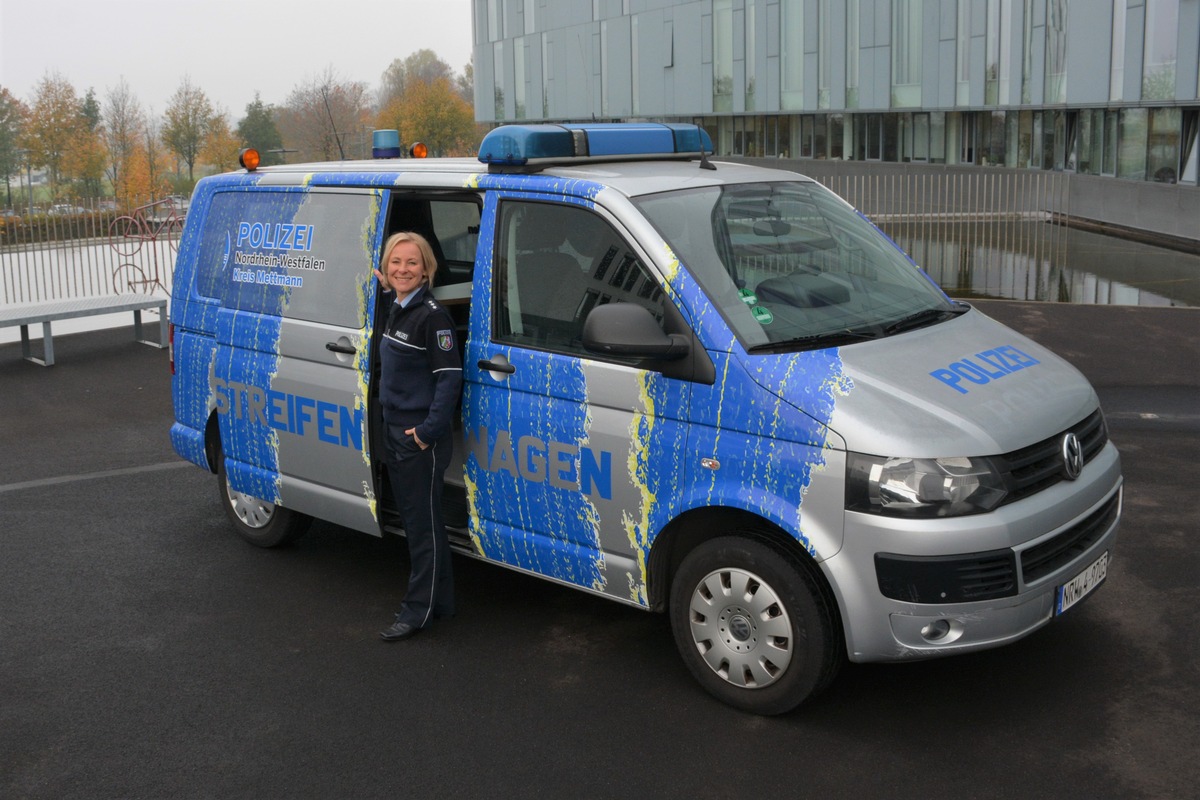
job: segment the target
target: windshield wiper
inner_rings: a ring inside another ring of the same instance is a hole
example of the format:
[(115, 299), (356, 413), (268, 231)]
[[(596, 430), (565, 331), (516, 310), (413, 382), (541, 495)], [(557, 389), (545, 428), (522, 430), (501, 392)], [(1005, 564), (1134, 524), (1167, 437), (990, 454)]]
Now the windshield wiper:
[(799, 350), (843, 344), (879, 338), (879, 334), (873, 329), (864, 330), (843, 329), (797, 337), (755, 345), (748, 348), (747, 353), (770, 352), (788, 350)]
[(963, 305), (957, 305), (951, 308), (932, 308), (919, 311), (889, 324), (883, 328), (883, 335), (890, 336), (900, 332), (930, 325), (951, 317), (960, 315), (969, 310), (969, 306)]

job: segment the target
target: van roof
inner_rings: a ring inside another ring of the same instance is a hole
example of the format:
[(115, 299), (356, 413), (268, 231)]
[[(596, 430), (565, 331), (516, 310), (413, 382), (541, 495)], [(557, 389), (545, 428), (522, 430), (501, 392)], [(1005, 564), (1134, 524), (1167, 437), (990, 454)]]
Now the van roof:
[[(259, 185), (297, 186), (305, 185), (346, 186), (360, 185), (423, 188), (474, 188), (481, 185), (513, 184), (533, 186), (564, 179), (596, 183), (616, 190), (630, 197), (683, 188), (694, 188), (739, 183), (808, 179), (795, 172), (730, 162), (710, 161), (716, 170), (700, 169), (699, 161), (663, 160), (609, 161), (547, 167), (532, 174), (489, 174), (487, 165), (473, 158), (435, 158), (431, 159), (388, 159), (311, 163), (261, 167), (253, 172)], [(247, 172), (229, 173), (245, 176)]]

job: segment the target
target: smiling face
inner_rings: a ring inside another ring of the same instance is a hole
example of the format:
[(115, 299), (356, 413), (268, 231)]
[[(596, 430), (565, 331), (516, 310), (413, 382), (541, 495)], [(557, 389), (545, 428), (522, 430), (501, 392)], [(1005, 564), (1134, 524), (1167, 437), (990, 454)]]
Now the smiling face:
[(414, 241), (400, 241), (393, 248), (384, 265), (388, 283), (400, 299), (407, 297), (425, 282), (428, 274), (420, 248)]

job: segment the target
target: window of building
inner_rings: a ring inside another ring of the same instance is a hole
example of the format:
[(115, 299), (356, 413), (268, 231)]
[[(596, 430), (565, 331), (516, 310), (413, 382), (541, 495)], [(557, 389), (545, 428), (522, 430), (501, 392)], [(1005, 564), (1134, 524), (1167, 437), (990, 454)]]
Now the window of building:
[(992, 166), (1002, 166), (1005, 162), (1006, 145), (1005, 141), (1006, 133), (1006, 113), (1001, 111), (979, 112), (983, 128), (980, 143), (980, 164)]
[(800, 118), (798, 152), (800, 158), (814, 158), (813, 136), (814, 124), (814, 117), (805, 115)]
[(487, 30), (488, 40), (494, 42), (503, 38), (503, 32), (501, 28), (501, 0), (487, 0)]
[(946, 159), (946, 112), (930, 112), (930, 161), (934, 163), (945, 163)]
[(978, 145), (978, 136), (977, 115), (970, 112), (955, 112), (955, 117), (959, 126), (959, 144), (958, 163), (971, 164), (976, 162)]
[[(756, 111), (756, 83), (757, 73), (755, 3), (750, 2), (746, 4), (744, 13), (745, 21), (745, 57), (744, 61), (745, 69), (745, 82), (744, 103), (746, 112)], [(639, 74), (636, 70), (634, 76)]]
[(1180, 108), (1157, 108), (1149, 111), (1149, 125), (1147, 135), (1147, 178), (1156, 182), (1169, 183), (1176, 183), (1179, 179), (1182, 114)]
[(1006, 122), (1006, 145), (1004, 165), (1009, 168), (1019, 167), (1018, 160), (1019, 126), (1020, 112), (1015, 112), (1007, 115)]
[(985, 61), (985, 104), (994, 105), (1000, 102), (999, 97), (1001, 45), (1001, 31), (1002, 21), (1000, 0), (987, 0), (986, 14), (987, 18)]
[(930, 122), (928, 113), (918, 113), (913, 115), (912, 126), (912, 147), (911, 156), (913, 161), (924, 162), (929, 161), (929, 148)]
[(1110, 90), (1109, 99), (1115, 101), (1123, 100), (1127, 4), (1127, 0), (1113, 0), (1112, 42), (1111, 55)]
[(515, 119), (526, 119), (526, 72), (525, 65), (526, 43), (522, 37), (513, 41), (514, 77), (514, 105)]
[(1076, 153), (1074, 161), (1074, 168), (1079, 174), (1100, 175), (1103, 152), (1103, 109), (1084, 109), (1078, 113), (1075, 140)]
[(846, 90), (845, 107), (849, 109), (858, 107), (859, 67), (859, 0), (846, 0), (846, 70)]
[(1147, 161), (1147, 143), (1148, 111), (1143, 108), (1127, 108), (1119, 111), (1119, 126), (1117, 144), (1117, 177), (1138, 180), (1146, 179)]
[(1060, 171), (1065, 169), (1067, 146), (1067, 112), (1059, 110), (1045, 112), (1048, 116), (1047, 133), (1046, 158), (1044, 168)]
[(970, 99), (970, 56), (971, 34), (971, 3), (958, 3), (957, 8), (956, 84), (956, 105), (969, 105)]
[(1200, 109), (1183, 109), (1182, 113), (1180, 162), (1183, 166), (1181, 173), (1180, 182), (1195, 185), (1198, 181), (1198, 168), (1200, 168), (1200, 150), (1197, 146), (1200, 135)]
[(1176, 59), (1176, 44), (1178, 33), (1179, 0), (1146, 0), (1146, 9), (1142, 94), (1142, 100), (1171, 100), (1175, 95)]
[(551, 55), (552, 49), (552, 44), (548, 34), (544, 33), (541, 36), (541, 79), (542, 83), (541, 90), (542, 119), (551, 119), (549, 99), (552, 83), (551, 75), (552, 61)]
[(524, 24), (524, 33), (528, 35), (536, 32), (536, 8), (538, 0), (525, 0), (522, 4), (522, 9)]
[(892, 107), (918, 107), (921, 102), (922, 55), (923, 51), (922, 0), (892, 0)]
[(832, 114), (827, 117), (827, 135), (828, 157), (832, 159), (844, 159), (846, 150), (844, 140), (845, 135), (844, 118), (842, 114)]
[(1032, 67), (1034, 22), (1033, 14), (1034, 10), (1034, 0), (1023, 0), (1023, 24), (1022, 47), (1021, 103), (1028, 104), (1032, 102), (1032, 83), (1033, 71)]
[(733, 15), (732, 0), (713, 0), (712, 28), (713, 32), (713, 113), (731, 112), (733, 108), (732, 98), (733, 86)]
[(791, 157), (793, 151), (791, 147), (791, 136), (794, 123), (794, 117), (790, 116), (779, 116), (775, 118), (777, 121), (777, 128), (776, 139), (779, 149), (778, 154), (782, 157), (786, 158)]
[(1046, 0), (1046, 40), (1044, 102), (1048, 104), (1053, 103), (1066, 103), (1066, 98), (1067, 0)]
[(1103, 138), (1104, 144), (1101, 174), (1107, 176), (1115, 176), (1117, 173), (1118, 147), (1120, 115), (1117, 110), (1105, 110), (1104, 115), (1104, 125)]
[(818, 0), (817, 6), (818, 22), (818, 38), (817, 67), (818, 87), (817, 108), (826, 109), (830, 107), (831, 94), (830, 90), (831, 80), (831, 54), (833, 49), (831, 39), (831, 13), (829, 0)]
[(780, 0), (780, 64), (781, 76), (780, 109), (785, 110), (801, 110), (804, 104), (803, 79), (804, 41), (803, 18), (803, 0)]
[(504, 41), (496, 41), (493, 45), (494, 102), (494, 113), (496, 121), (505, 119), (504, 108), (505, 103), (504, 82), (505, 69), (504, 58)]

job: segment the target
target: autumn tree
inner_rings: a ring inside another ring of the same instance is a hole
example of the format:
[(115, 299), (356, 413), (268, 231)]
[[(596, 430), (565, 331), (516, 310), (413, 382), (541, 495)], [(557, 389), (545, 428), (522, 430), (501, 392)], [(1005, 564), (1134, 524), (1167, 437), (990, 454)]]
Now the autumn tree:
[(12, 189), (10, 179), (21, 172), (25, 160), (23, 151), (20, 145), (26, 110), (23, 104), (4, 87), (0, 87), (0, 176), (4, 178), (6, 193), (6, 205), (12, 207)]
[(294, 88), (280, 112), (279, 129), (284, 141), (297, 148), (302, 160), (332, 160), (365, 156), (365, 128), (369, 119), (369, 107), (365, 83), (339, 80), (331, 65), (321, 74)]
[(216, 172), (224, 172), (235, 168), (241, 148), (240, 139), (230, 127), (228, 114), (224, 111), (215, 113), (211, 119), (205, 139), (199, 155), (203, 163), (215, 168)]
[(431, 50), (422, 48), (403, 59), (395, 59), (382, 74), (379, 101), (380, 107), (384, 108), (403, 97), (409, 88), (419, 83), (430, 84), (440, 79), (453, 80), (452, 69)]
[(162, 129), (162, 142), (187, 166), (189, 183), (194, 182), (194, 169), (214, 114), (211, 103), (204, 92), (192, 84), (189, 77), (185, 76), (176, 92), (172, 95), (165, 113)]
[(60, 73), (52, 72), (46, 74), (36, 86), (25, 129), (23, 143), (32, 164), (46, 168), (52, 196), (57, 196), (63, 175), (64, 162), (81, 126), (80, 102), (73, 86)]
[(246, 106), (246, 115), (238, 124), (236, 132), (242, 146), (255, 148), (259, 153), (262, 165), (266, 166), (283, 163), (283, 140), (275, 121), (275, 107), (264, 105), (257, 91), (254, 100)]
[(132, 207), (136, 198), (145, 192), (147, 188), (137, 186), (132, 179), (133, 163), (144, 147), (145, 131), (145, 121), (140, 105), (123, 76), (117, 85), (107, 91), (103, 111), (103, 135), (108, 157), (107, 176), (119, 203), (125, 207)]
[(95, 198), (103, 196), (103, 181), (107, 159), (103, 138), (101, 106), (93, 89), (89, 88), (79, 106), (79, 123), (76, 136), (69, 146), (64, 159), (64, 175), (75, 182), (73, 194), (83, 197)]
[(439, 78), (430, 83), (420, 82), (411, 83), (401, 98), (395, 100), (381, 111), (376, 120), (378, 128), (394, 128), (400, 131), (402, 142), (409, 146), (419, 140), (429, 148), (431, 156), (470, 155), (478, 136), (472, 107), (457, 93), (448, 78)]
[(467, 103), (473, 107), (474, 103), (474, 86), (473, 59), (464, 66), (462, 73), (456, 76), (454, 81), (456, 90), (459, 94)]

